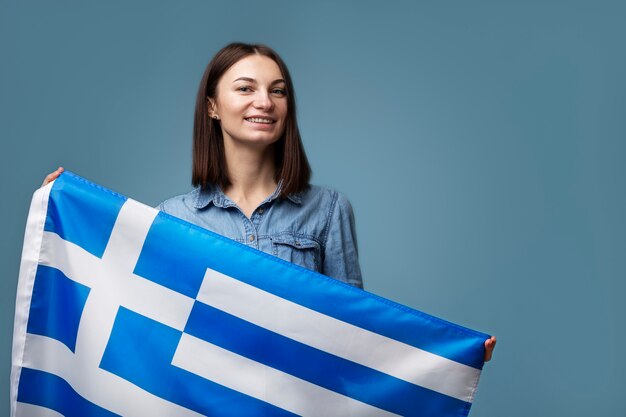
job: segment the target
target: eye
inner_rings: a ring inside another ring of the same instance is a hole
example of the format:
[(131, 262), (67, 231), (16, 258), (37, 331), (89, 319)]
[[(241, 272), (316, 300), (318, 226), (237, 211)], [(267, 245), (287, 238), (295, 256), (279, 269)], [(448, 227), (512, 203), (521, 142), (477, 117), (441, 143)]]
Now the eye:
[(286, 96), (286, 90), (283, 88), (275, 88), (271, 90), (271, 93), (277, 96), (282, 97)]
[(252, 91), (251, 87), (247, 86), (241, 86), (237, 88), (237, 91), (246, 92), (250, 92)]

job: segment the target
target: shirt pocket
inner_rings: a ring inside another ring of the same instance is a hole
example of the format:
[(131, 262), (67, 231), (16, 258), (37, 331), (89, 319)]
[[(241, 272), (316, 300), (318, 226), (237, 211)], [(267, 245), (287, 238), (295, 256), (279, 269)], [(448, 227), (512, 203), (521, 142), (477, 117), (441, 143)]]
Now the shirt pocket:
[(314, 271), (320, 271), (321, 259), (321, 246), (316, 240), (291, 233), (282, 233), (272, 237), (273, 254), (278, 257), (284, 260)]

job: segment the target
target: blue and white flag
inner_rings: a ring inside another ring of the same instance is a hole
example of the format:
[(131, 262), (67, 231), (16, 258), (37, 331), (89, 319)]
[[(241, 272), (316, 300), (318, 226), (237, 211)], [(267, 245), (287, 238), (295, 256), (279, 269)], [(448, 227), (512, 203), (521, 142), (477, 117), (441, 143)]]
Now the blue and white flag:
[(204, 415), (226, 417), (265, 416), (467, 416), (483, 367), (484, 343), (488, 336), (428, 315), (242, 245), (113, 192), (67, 172), (52, 183), (35, 192), (28, 217), (17, 294), (11, 377), (11, 416), (99, 416), (171, 417)]

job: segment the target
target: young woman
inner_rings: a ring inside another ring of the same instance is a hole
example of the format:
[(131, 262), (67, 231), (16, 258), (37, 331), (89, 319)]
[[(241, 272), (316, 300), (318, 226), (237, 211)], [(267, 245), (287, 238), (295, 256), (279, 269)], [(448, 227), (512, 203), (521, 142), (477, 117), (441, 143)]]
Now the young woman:
[(190, 193), (167, 200), (159, 206), (164, 211), (252, 247), (358, 287), (363, 287), (358, 260), (353, 215), (349, 202), (335, 191), (309, 185), (310, 170), (298, 130), (293, 86), (288, 70), (280, 57), (267, 46), (233, 43), (218, 52), (208, 66), (201, 80), (196, 102), (193, 151), (193, 184), (198, 187)]
[[(201, 81), (196, 101), (193, 140), (193, 163), (192, 182), (197, 188), (187, 194), (174, 197), (159, 204), (161, 210), (252, 247), (358, 287), (363, 287), (358, 259), (353, 212), (348, 200), (337, 192), (309, 184), (310, 170), (297, 125), (294, 88), (286, 66), (278, 54), (267, 46), (231, 43), (218, 52), (207, 67)], [(485, 341), (485, 360), (489, 360), (495, 345), (495, 337)], [(62, 172), (62, 168), (46, 177), (44, 184), (54, 179)]]

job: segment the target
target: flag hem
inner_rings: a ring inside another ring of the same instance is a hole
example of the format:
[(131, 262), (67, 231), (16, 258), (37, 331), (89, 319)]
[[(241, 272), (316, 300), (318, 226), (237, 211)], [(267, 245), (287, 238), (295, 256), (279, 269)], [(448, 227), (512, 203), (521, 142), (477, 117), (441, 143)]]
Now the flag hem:
[(30, 206), (25, 232), (23, 248), (18, 279), (12, 350), (12, 362), (10, 382), (10, 394), (11, 408), (10, 413), (12, 417), (16, 415), (18, 385), (23, 363), (23, 357), (25, 345), (27, 320), (29, 313), (33, 287), (43, 239), (43, 230), (45, 225), (49, 195), (54, 181), (36, 190), (33, 195)]

